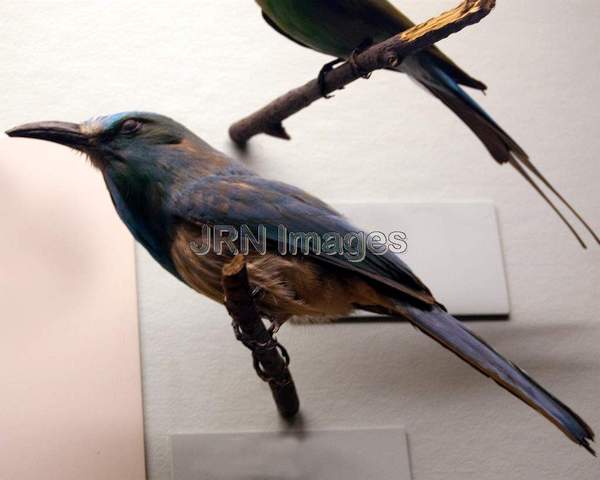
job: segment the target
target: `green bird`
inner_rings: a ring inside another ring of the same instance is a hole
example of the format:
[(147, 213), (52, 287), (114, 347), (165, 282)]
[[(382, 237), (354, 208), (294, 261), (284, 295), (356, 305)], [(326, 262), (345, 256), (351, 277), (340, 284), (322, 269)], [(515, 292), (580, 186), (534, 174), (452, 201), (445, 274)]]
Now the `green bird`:
[[(342, 59), (349, 59), (358, 51), (372, 44), (380, 43), (401, 32), (413, 27), (414, 23), (387, 0), (256, 0), (262, 9), (263, 17), (271, 27), (292, 41), (316, 51)], [(432, 46), (405, 58), (394, 70), (405, 73), (451, 109), (480, 139), (494, 159), (500, 164), (509, 163), (530, 183), (563, 221), (584, 248), (585, 244), (574, 228), (533, 179), (532, 175), (536, 177), (572, 212), (600, 245), (600, 238), (578, 213), (540, 172), (531, 162), (527, 154), (464, 90), (460, 85), (482, 91), (487, 89), (485, 84), (469, 75), (436, 47)], [(326, 64), (319, 77), (322, 82), (324, 72), (336, 62)]]

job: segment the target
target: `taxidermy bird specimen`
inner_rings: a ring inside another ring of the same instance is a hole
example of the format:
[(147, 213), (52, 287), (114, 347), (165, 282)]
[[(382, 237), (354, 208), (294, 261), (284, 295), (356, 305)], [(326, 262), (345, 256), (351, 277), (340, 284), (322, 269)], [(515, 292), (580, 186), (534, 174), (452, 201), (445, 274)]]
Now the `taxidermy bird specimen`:
[[(324, 81), (324, 73), (341, 60), (353, 59), (356, 53), (373, 44), (379, 43), (415, 25), (387, 0), (256, 0), (262, 9), (263, 17), (271, 27), (289, 39), (303, 46), (340, 59), (324, 66), (319, 76), (320, 83)], [(545, 200), (567, 226), (584, 248), (585, 244), (573, 227), (533, 179), (532, 175), (542, 182), (572, 212), (600, 245), (600, 239), (582, 217), (551, 184), (531, 162), (525, 151), (462, 89), (461, 85), (483, 91), (487, 88), (485, 84), (469, 75), (438, 49), (433, 46), (403, 59), (399, 66), (390, 69), (405, 73), (454, 112), (480, 139), (494, 159), (500, 164), (510, 163)]]
[(332, 232), (344, 233), (361, 231), (325, 203), (295, 187), (260, 177), (241, 163), (216, 150), (183, 126), (164, 116), (148, 113), (131, 112), (93, 119), (83, 123), (43, 122), (24, 125), (8, 131), (8, 136), (40, 139), (62, 144), (84, 153), (101, 172), (118, 214), (134, 236), (165, 269), (192, 288), (223, 304), (222, 267), (233, 258), (234, 252), (211, 250), (200, 256), (191, 246), (217, 225), (266, 229), (266, 250), (247, 253), (246, 259), (250, 285), (260, 314), (278, 326), (295, 316), (342, 317), (357, 309), (383, 313), (406, 320), (545, 416), (572, 440), (592, 452), (593, 431), (578, 415), (446, 312), (429, 290), (395, 253), (376, 254), (368, 250), (361, 261), (342, 253), (320, 253), (311, 247), (300, 255), (281, 254), (280, 225), (292, 232), (314, 232), (320, 236)]

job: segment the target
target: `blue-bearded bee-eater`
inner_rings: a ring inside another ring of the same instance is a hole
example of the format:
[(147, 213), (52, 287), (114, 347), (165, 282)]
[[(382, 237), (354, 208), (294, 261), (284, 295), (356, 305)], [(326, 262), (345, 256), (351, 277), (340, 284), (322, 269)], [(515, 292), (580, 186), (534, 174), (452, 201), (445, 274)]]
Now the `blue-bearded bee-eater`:
[[(269, 25), (290, 40), (316, 51), (342, 59), (348, 59), (356, 52), (368, 45), (382, 42), (399, 33), (413, 27), (414, 23), (387, 0), (256, 0), (262, 9), (263, 16)], [(564, 198), (531, 162), (525, 152), (461, 86), (465, 86), (483, 91), (487, 88), (485, 84), (469, 75), (436, 47), (432, 46), (405, 58), (394, 70), (405, 73), (441, 101), (461, 119), (476, 135), (499, 164), (511, 164), (538, 192), (562, 220), (585, 249), (585, 244), (574, 228), (533, 179), (532, 175), (542, 182), (575, 216), (600, 245), (600, 238), (573, 207)]]
[[(325, 203), (295, 187), (259, 176), (243, 164), (214, 149), (184, 126), (166, 117), (153, 113), (131, 112), (93, 119), (84, 123), (44, 122), (27, 124), (8, 131), (8, 136), (40, 139), (62, 144), (84, 153), (101, 173), (118, 214), (138, 242), (170, 273), (196, 291), (223, 304), (222, 269), (237, 254), (231, 249), (209, 249), (200, 255), (195, 249), (207, 232), (220, 226), (245, 227), (255, 232), (262, 226), (265, 230), (265, 251), (251, 250), (246, 255), (250, 286), (259, 312), (277, 326), (294, 317), (343, 317), (355, 310), (374, 311), (407, 321), (536, 410), (557, 426), (568, 438), (592, 452), (593, 431), (578, 415), (449, 314), (412, 270), (393, 251), (377, 252), (368, 249), (358, 258), (343, 251), (322, 251), (313, 244), (294, 255), (291, 236), (280, 237), (281, 226), (290, 232), (304, 232), (323, 237), (333, 232), (343, 235), (361, 231)], [(282, 254), (281, 241), (290, 247)]]

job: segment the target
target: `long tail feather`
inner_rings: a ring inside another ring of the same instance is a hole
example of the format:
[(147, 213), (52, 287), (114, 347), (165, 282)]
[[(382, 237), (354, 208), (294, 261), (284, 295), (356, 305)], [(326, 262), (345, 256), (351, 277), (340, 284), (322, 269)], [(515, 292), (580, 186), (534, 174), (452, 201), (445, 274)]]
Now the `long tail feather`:
[(524, 169), (522, 165), (519, 163), (515, 157), (511, 155), (509, 159), (509, 162), (525, 179), (540, 195), (555, 212), (579, 242), (584, 249), (587, 249), (587, 246), (583, 240), (574, 228), (568, 221), (560, 211), (548, 197), (544, 192), (534, 181), (530, 176)]
[(523, 157), (519, 157), (519, 159), (524, 166), (528, 169), (553, 193), (559, 198), (562, 202), (582, 224), (595, 240), (600, 245), (600, 237), (596, 233), (576, 210), (572, 206), (555, 188), (545, 177), (539, 170), (538, 168), (533, 165), (528, 156)]
[(411, 63), (406, 70), (410, 75), (447, 106), (475, 133), (498, 163), (510, 163), (533, 187), (556, 213), (582, 246), (587, 247), (572, 225), (543, 191), (527, 173), (526, 169), (544, 184), (582, 224), (599, 245), (600, 238), (591, 227), (569, 202), (559, 192), (531, 161), (526, 153), (448, 74), (434, 64), (421, 61)]
[(478, 337), (452, 316), (439, 308), (435, 308), (430, 311), (424, 311), (415, 307), (403, 305), (398, 307), (398, 313), (408, 318), (413, 325), (454, 353), (475, 368), (539, 412), (554, 424), (570, 439), (595, 455), (594, 451), (590, 444), (594, 439), (594, 432), (582, 419), (567, 406), (547, 391), (522, 370), (511, 362), (504, 358), (483, 340)]

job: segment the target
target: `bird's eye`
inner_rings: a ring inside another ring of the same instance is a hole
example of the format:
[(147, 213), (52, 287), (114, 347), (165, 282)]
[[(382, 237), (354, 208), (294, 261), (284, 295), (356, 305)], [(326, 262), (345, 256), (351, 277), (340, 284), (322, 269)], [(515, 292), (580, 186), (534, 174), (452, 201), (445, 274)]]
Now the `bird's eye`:
[(140, 121), (133, 119), (129, 119), (125, 121), (124, 121), (120, 128), (121, 133), (128, 134), (132, 134), (136, 132), (142, 127), (142, 123)]

